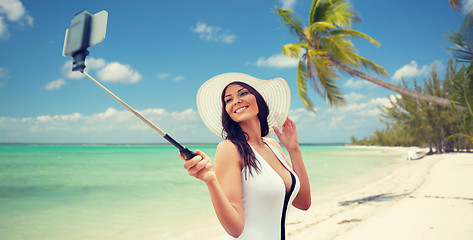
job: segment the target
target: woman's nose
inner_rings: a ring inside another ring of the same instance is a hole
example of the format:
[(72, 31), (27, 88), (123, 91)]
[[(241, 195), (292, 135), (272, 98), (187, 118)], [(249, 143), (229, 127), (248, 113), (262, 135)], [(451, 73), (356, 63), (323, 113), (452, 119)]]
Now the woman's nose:
[(241, 102), (241, 99), (239, 97), (235, 97), (234, 102), (233, 100), (234, 104), (235, 105)]

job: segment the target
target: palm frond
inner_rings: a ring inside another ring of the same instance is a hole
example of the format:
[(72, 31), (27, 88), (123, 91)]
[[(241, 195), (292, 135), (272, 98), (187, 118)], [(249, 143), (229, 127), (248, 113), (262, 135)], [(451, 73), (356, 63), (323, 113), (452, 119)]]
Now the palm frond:
[(311, 10), (309, 14), (309, 24), (317, 22), (327, 22), (331, 23), (340, 27), (348, 27), (352, 25), (354, 21), (358, 19), (352, 8), (350, 4), (343, 0), (314, 0), (312, 6)]
[(324, 32), (330, 30), (328, 29), (333, 29), (337, 27), (331, 23), (325, 22), (315, 22), (311, 24), (310, 23), (309, 29), (310, 33), (319, 32)]
[(321, 46), (327, 49), (330, 54), (331, 55), (346, 65), (359, 67), (359, 63), (357, 60), (356, 50), (350, 40), (336, 36), (325, 36), (321, 38)]
[(378, 75), (386, 76), (390, 76), (389, 75), (384, 68), (363, 57), (359, 56), (357, 56), (364, 67), (366, 69), (372, 71)]
[(449, 88), (451, 89), (451, 100), (457, 105), (461, 105), (466, 107), (470, 114), (473, 119), (473, 78), (472, 74), (473, 66), (465, 67), (467, 66), (462, 66), (462, 68), (458, 71), (450, 84)]
[(355, 39), (361, 38), (367, 40), (374, 45), (378, 47), (381, 45), (379, 42), (368, 35), (359, 31), (358, 31), (351, 29), (338, 29), (330, 32), (331, 35), (338, 35), (342, 37), (351, 37)]
[(450, 42), (455, 46), (448, 48), (447, 48), (458, 61), (469, 63), (473, 61), (473, 53), (472, 51), (464, 40), (463, 35), (458, 32), (453, 32), (450, 34), (445, 35)]
[(336, 0), (334, 1), (328, 1), (330, 4), (328, 12), (326, 19), (326, 21), (330, 22), (342, 28), (350, 27), (353, 23), (353, 19), (357, 18), (350, 4), (345, 1), (341, 0)]
[(311, 24), (317, 22), (323, 22), (325, 21), (325, 17), (330, 6), (330, 5), (327, 0), (313, 0), (312, 6), (309, 15), (309, 24)]
[(293, 11), (289, 9), (283, 9), (276, 6), (276, 11), (275, 9), (276, 14), (277, 14), (283, 18), (282, 23), (283, 26), (285, 26), (289, 27), (290, 32), (296, 36), (300, 39), (304, 39), (305, 37), (304, 35), (301, 21), (296, 17), (293, 15)]
[(470, 136), (466, 134), (458, 133), (456, 134), (454, 134), (447, 136), (445, 140), (448, 141), (449, 141), (454, 138), (457, 138), (462, 137), (468, 139), (472, 144), (473, 142), (473, 136)]
[(308, 78), (315, 77), (316, 74), (309, 74), (314, 71), (311, 69), (313, 68), (317, 70), (317, 74), (322, 74), (327, 75), (332, 78), (336, 78), (338, 77), (336, 73), (335, 72), (336, 70), (333, 65), (329, 60), (329, 59), (326, 54), (321, 54), (319, 53), (324, 52), (324, 50), (312, 49), (308, 49), (307, 54), (307, 60), (310, 64), (307, 64), (309, 71)]
[[(327, 100), (331, 106), (343, 104), (345, 101), (340, 90), (336, 85), (335, 80), (340, 78), (340, 76), (336, 74), (335, 69), (329, 61), (325, 58), (321, 58), (316, 56), (309, 50), (309, 57), (312, 63), (314, 63), (313, 67), (315, 68), (316, 73), (316, 77), (312, 76), (310, 77), (314, 85), (319, 89), (319, 94), (323, 95), (323, 98)], [(319, 84), (323, 88), (322, 92), (318, 87)]]
[(307, 67), (304, 63), (304, 61), (299, 61), (299, 63), (297, 69), (297, 80), (296, 78), (298, 92), (301, 99), (303, 103), (307, 110), (308, 110), (315, 113), (315, 106), (312, 101), (311, 101), (307, 92), (308, 91), (307, 84)]
[(307, 44), (303, 42), (301, 43), (296, 43), (286, 44), (282, 46), (282, 51), (285, 56), (288, 56), (294, 58), (299, 58), (300, 56), (300, 54), (303, 48), (306, 48)]

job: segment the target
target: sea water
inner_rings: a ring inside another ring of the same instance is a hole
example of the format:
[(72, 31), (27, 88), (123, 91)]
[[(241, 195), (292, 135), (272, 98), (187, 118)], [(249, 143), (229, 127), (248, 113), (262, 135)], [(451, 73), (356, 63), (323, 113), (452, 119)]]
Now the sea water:
[[(23, 239), (49, 239), (53, 240), (98, 239), (104, 240), (131, 239), (158, 239), (169, 230), (215, 216), (205, 184), (189, 176), (175, 148), (168, 145), (0, 145), (0, 239), (10, 240)], [(397, 161), (401, 156), (376, 154), (365, 150), (345, 147), (338, 145), (302, 145), (301, 148), (311, 184), (312, 192), (349, 181), (373, 169)], [(213, 159), (217, 145), (190, 145), (190, 149), (201, 149)]]

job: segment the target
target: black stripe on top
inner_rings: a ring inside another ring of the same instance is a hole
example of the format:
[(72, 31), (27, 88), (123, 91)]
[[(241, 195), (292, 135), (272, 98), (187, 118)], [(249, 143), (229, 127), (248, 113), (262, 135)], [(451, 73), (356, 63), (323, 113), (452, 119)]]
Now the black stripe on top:
[(285, 226), (286, 214), (290, 197), (292, 194), (294, 190), (296, 181), (295, 176), (290, 171), (292, 180), (290, 191), (289, 189), (289, 192), (286, 192), (284, 202), (281, 219), (281, 240), (285, 240)]

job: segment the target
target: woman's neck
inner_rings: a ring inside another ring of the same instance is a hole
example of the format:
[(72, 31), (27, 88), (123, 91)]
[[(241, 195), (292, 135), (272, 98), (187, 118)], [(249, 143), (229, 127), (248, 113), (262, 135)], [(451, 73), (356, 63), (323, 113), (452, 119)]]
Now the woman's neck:
[(240, 126), (245, 133), (247, 134), (248, 138), (248, 142), (253, 146), (262, 146), (264, 143), (261, 134), (261, 126), (258, 118), (257, 120), (242, 122), (241, 121)]

